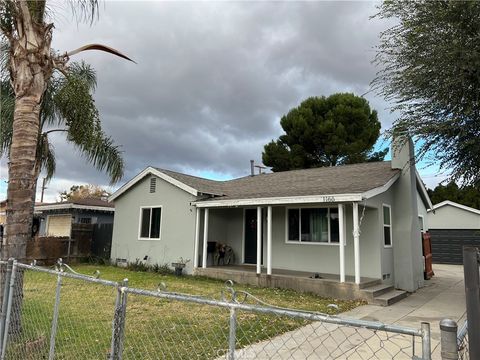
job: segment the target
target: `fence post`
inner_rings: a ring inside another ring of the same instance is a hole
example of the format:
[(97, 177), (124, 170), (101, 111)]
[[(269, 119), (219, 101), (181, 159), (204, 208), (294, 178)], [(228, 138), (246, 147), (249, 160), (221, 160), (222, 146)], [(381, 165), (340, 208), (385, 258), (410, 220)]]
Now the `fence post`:
[(431, 340), (430, 327), (430, 323), (426, 322), (422, 322), (421, 324), (422, 336), (422, 359), (425, 360), (431, 360)]
[(51, 360), (55, 359), (54, 358), (55, 350), (55, 345), (59, 314), (60, 298), (60, 294), (62, 283), (62, 277), (61, 275), (57, 275), (57, 281), (55, 301), (54, 306), (54, 310), (51, 328), (49, 355), (48, 359)]
[(1, 355), (0, 359), (3, 360), (5, 359), (7, 344), (8, 340), (8, 336), (10, 321), (11, 310), (13, 298), (15, 282), (17, 266), (17, 261), (13, 260), (10, 280), (9, 284), (9, 288), (6, 314), (5, 325), (3, 333)]
[(451, 319), (443, 319), (440, 321), (441, 341), (441, 356), (442, 360), (457, 360), (458, 356), (457, 335), (458, 327), (457, 323)]
[(463, 257), (464, 271), (465, 289), (468, 326), (469, 354), (471, 359), (480, 359), (480, 338), (480, 291), (479, 248), (465, 246), (463, 249)]
[(9, 285), (12, 271), (13, 259), (9, 258), (6, 271), (4, 275), (4, 282), (3, 295), (1, 311), (0, 319), (0, 352), (4, 349), (1, 346), (3, 344), (3, 340), (5, 329), (6, 314), (7, 310), (9, 290), (10, 286)]
[(230, 316), (229, 337), (229, 345), (228, 360), (235, 360), (236, 336), (237, 318), (236, 314), (236, 310), (233, 306), (230, 309)]
[(114, 317), (112, 325), (112, 336), (111, 347), (110, 360), (121, 360), (123, 355), (123, 346), (126, 317), (127, 294), (123, 289), (128, 286), (128, 279), (124, 279), (121, 285), (117, 286), (117, 295), (115, 305)]

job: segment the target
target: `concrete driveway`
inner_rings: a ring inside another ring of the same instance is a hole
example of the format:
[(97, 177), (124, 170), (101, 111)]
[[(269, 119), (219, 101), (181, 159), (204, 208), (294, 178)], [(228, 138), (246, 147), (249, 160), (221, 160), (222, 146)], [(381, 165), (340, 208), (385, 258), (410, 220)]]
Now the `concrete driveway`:
[[(283, 334), (267, 341), (257, 343), (236, 351), (236, 358), (243, 359), (345, 359), (363, 359), (367, 358), (378, 359), (412, 359), (412, 338), (408, 336), (382, 332), (374, 333), (370, 330), (360, 328), (344, 327), (319, 322), (315, 322), (306, 326)], [(463, 267), (454, 265), (434, 265), (435, 276), (426, 282), (426, 286), (411, 295), (405, 299), (388, 307), (369, 305), (360, 306), (340, 316), (345, 317), (377, 321), (388, 324), (396, 324), (413, 328), (420, 329), (422, 322), (429, 322), (431, 326), (432, 359), (440, 359), (440, 340), (439, 321), (444, 318), (451, 318), (462, 324), (465, 316), (465, 301), (463, 277)], [(421, 355), (420, 339), (416, 337), (416, 354)]]
[(425, 286), (405, 299), (388, 307), (383, 307), (372, 305), (361, 306), (341, 315), (357, 318), (380, 321), (389, 324), (395, 324), (417, 328), (420, 327), (421, 322), (429, 322), (431, 325), (433, 359), (440, 359), (440, 334), (439, 323), (442, 318), (450, 318), (458, 322), (459, 326), (463, 323), (466, 311), (465, 298), (465, 292), (463, 278), (463, 266), (459, 265), (453, 265), (433, 264), (435, 275), (431, 280), (426, 281)]

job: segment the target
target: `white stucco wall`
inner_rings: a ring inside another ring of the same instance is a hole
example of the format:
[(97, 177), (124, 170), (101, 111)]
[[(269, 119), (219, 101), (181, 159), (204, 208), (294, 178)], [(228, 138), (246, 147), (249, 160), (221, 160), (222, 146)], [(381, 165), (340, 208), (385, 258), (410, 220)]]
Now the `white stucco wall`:
[(447, 204), (435, 210), (435, 213), (429, 212), (427, 216), (430, 229), (480, 229), (480, 214), (476, 214), (472, 212), (452, 206)]

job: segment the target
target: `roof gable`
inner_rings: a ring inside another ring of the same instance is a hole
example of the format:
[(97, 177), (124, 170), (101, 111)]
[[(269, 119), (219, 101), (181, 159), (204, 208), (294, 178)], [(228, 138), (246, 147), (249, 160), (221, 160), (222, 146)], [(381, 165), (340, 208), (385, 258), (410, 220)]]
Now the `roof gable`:
[(434, 211), (445, 206), (450, 206), (467, 211), (468, 211), (475, 214), (480, 215), (480, 210), (463, 205), (449, 200), (446, 200), (433, 206), (433, 209)]
[(199, 191), (185, 183), (171, 176), (165, 172), (153, 167), (148, 167), (145, 169), (136, 176), (121, 187), (114, 193), (109, 197), (109, 201), (113, 201), (141, 180), (146, 176), (150, 175), (154, 175), (179, 188), (195, 196), (198, 196)]

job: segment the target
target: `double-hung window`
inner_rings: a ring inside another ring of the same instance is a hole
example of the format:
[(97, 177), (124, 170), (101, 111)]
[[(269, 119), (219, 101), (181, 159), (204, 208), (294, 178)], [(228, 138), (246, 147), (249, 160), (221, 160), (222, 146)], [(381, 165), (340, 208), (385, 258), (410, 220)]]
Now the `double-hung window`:
[(392, 223), (391, 210), (391, 206), (389, 205), (385, 205), (384, 203), (383, 208), (383, 226), (384, 242), (384, 246), (387, 247), (391, 247), (392, 245)]
[(338, 208), (289, 208), (287, 211), (287, 242), (312, 243), (339, 243), (339, 221)]
[(161, 207), (142, 207), (140, 213), (140, 228), (139, 239), (146, 240), (153, 239), (157, 240), (160, 239), (160, 233), (162, 209)]

